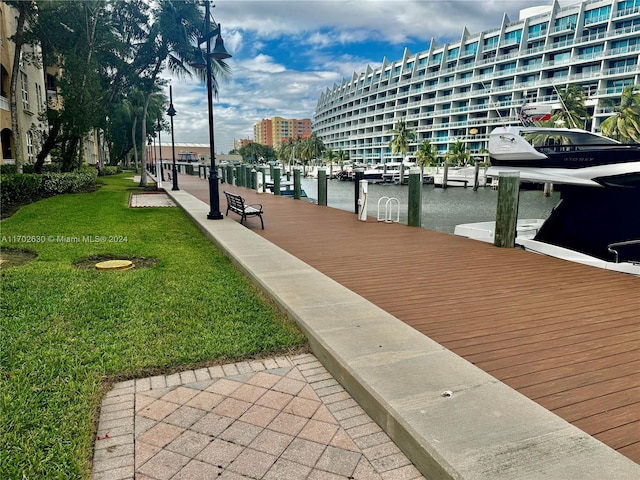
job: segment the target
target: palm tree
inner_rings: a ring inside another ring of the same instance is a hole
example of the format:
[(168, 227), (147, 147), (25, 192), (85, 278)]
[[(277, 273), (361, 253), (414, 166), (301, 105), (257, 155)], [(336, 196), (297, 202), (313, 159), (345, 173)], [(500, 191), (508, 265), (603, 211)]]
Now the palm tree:
[(277, 151), (277, 159), (281, 161), (284, 165), (291, 157), (291, 148), (290, 141), (286, 140), (281, 143), (281, 144)]
[(324, 157), (326, 162), (324, 163), (328, 163), (329, 167), (329, 178), (333, 177), (332, 176), (333, 166), (333, 162), (335, 158), (336, 158), (335, 153), (332, 149), (327, 149), (325, 152)]
[(299, 141), (299, 156), (303, 163), (305, 177), (307, 175), (306, 166), (313, 160), (321, 156), (325, 148), (321, 139), (314, 133), (309, 137)]
[(423, 175), (425, 166), (431, 166), (435, 164), (437, 159), (437, 149), (434, 144), (433, 146), (427, 138), (418, 146), (416, 153), (416, 157), (421, 169), (421, 172)]
[(339, 163), (342, 171), (344, 168), (344, 162), (348, 160), (349, 160), (349, 156), (347, 152), (345, 152), (341, 147), (336, 154), (336, 159)]
[(457, 166), (462, 166), (466, 164), (470, 159), (470, 154), (465, 143), (459, 140), (452, 144), (451, 144), (447, 153), (447, 159), (454, 160)]
[[(147, 69), (142, 72), (141, 79), (146, 88), (147, 100), (144, 106), (142, 117), (142, 139), (146, 138), (146, 122), (148, 106), (153, 89), (158, 83), (159, 74), (166, 64), (171, 72), (179, 76), (191, 76), (191, 71), (188, 62), (193, 60), (194, 54), (193, 44), (201, 37), (199, 26), (203, 24), (203, 18), (196, 1), (185, 1), (161, 0), (157, 5), (155, 22), (150, 26), (148, 39), (143, 48), (141, 58), (149, 59)], [(230, 73), (230, 68), (225, 62), (212, 57), (212, 87), (215, 97), (218, 92), (218, 78), (228, 77)], [(145, 169), (146, 157), (146, 142), (143, 146), (141, 186), (146, 186), (147, 181)], [(205, 69), (192, 67), (203, 81), (206, 77)]]
[(587, 122), (590, 118), (585, 103), (587, 98), (582, 87), (576, 84), (570, 84), (565, 89), (558, 92), (559, 99), (562, 105), (561, 110), (551, 116), (550, 123), (553, 125), (564, 124), (569, 128), (585, 128)]
[(312, 151), (311, 144), (308, 138), (300, 141), (299, 152), (299, 157), (302, 162), (303, 166), (303, 176), (306, 177), (307, 173), (306, 168), (308, 164), (312, 157)]
[(400, 183), (402, 186), (404, 179), (404, 168), (402, 164), (410, 142), (414, 141), (416, 137), (415, 131), (409, 129), (404, 121), (399, 121), (389, 133), (392, 133), (394, 136), (390, 143), (390, 147), (393, 155), (394, 154), (399, 151), (402, 155), (400, 170)]
[(614, 108), (615, 113), (603, 121), (601, 125), (601, 130), (604, 135), (618, 140), (624, 143), (640, 143), (640, 86), (636, 85), (628, 85), (623, 91), (621, 97), (620, 105)]

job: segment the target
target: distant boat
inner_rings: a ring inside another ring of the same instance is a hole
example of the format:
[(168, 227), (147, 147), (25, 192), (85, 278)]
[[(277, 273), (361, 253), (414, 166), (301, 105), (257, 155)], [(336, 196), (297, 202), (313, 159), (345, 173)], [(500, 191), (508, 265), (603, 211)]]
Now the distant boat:
[[(280, 184), (280, 195), (289, 197), (293, 198), (295, 193), (294, 187), (294, 183), (290, 181), (282, 181)], [(267, 190), (269, 190), (272, 194), (274, 191), (274, 182), (266, 182), (265, 185)], [(307, 195), (303, 188), (301, 191), (301, 198), (307, 198)]]
[[(475, 176), (475, 166), (467, 166), (463, 167), (448, 167), (447, 178), (447, 187), (463, 187), (474, 186)], [(433, 182), (435, 187), (442, 187), (444, 183), (444, 168), (439, 167), (433, 175)], [(478, 187), (485, 187), (487, 181), (484, 168), (480, 168), (478, 172)]]

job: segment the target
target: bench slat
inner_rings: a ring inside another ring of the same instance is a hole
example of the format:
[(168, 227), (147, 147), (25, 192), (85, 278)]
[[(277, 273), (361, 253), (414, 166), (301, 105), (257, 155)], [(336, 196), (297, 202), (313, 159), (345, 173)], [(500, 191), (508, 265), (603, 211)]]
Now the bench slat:
[(262, 230), (264, 228), (264, 223), (262, 217), (262, 204), (257, 204), (245, 205), (244, 200), (240, 195), (237, 195), (230, 192), (224, 191), (227, 201), (228, 207), (225, 215), (228, 215), (229, 210), (241, 216), (241, 225), (248, 216), (257, 216), (260, 218)]

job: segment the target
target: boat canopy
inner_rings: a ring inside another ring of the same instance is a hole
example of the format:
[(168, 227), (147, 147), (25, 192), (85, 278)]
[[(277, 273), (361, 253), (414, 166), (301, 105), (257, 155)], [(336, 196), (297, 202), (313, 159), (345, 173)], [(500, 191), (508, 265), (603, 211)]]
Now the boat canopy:
[(498, 160), (528, 160), (545, 159), (546, 155), (535, 148), (539, 147), (559, 145), (569, 146), (608, 145), (621, 145), (617, 141), (585, 130), (577, 129), (530, 127), (507, 126), (495, 128), (491, 133), (489, 139), (489, 153), (491, 158)]

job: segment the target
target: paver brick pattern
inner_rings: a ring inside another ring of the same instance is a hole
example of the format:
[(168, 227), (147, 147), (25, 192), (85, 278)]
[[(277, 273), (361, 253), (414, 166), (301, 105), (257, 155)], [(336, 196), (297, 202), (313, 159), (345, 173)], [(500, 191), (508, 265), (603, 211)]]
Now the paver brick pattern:
[(408, 480), (424, 478), (391, 440), (310, 353), (296, 356), (237, 363), (118, 383), (105, 397), (98, 427), (92, 477), (96, 480), (194, 480), (198, 479), (331, 480)]

